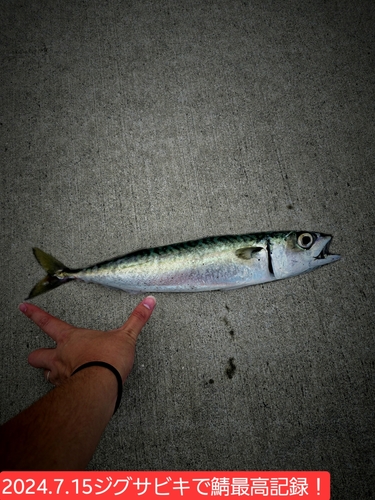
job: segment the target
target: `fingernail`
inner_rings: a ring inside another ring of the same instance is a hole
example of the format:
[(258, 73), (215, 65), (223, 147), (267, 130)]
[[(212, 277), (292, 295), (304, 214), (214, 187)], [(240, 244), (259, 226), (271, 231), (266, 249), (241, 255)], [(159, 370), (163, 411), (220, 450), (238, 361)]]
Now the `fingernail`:
[(148, 309), (151, 310), (155, 307), (156, 301), (155, 297), (151, 296), (147, 296), (143, 301), (143, 305)]
[(19, 310), (24, 313), (26, 313), (27, 309), (27, 305), (25, 303), (21, 303), (19, 306)]

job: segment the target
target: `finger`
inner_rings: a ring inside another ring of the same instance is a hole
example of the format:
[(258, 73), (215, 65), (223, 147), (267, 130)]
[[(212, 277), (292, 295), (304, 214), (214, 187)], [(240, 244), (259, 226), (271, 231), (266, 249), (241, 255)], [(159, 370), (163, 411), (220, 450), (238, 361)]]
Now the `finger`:
[(28, 363), (35, 368), (41, 368), (51, 370), (53, 366), (53, 358), (55, 353), (55, 349), (45, 348), (41, 348), (30, 353), (28, 357)]
[(122, 327), (119, 329), (136, 341), (139, 334), (151, 316), (151, 315), (156, 304), (156, 299), (152, 296), (148, 296), (138, 304)]
[(51, 370), (46, 370), (48, 369), (44, 370), (44, 374), (46, 381), (52, 383), (50, 380)]
[(22, 312), (29, 318), (47, 334), (54, 340), (58, 342), (63, 332), (72, 327), (72, 326), (65, 322), (51, 315), (45, 311), (34, 305), (29, 303), (22, 303), (19, 307), (20, 311)]

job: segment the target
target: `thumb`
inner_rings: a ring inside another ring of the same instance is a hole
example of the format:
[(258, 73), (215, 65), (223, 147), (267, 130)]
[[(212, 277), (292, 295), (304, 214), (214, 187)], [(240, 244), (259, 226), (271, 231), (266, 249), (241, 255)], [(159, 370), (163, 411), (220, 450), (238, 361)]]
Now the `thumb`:
[(152, 296), (148, 296), (140, 302), (132, 312), (128, 319), (118, 330), (119, 330), (127, 334), (135, 343), (137, 339), (139, 334), (151, 316), (151, 315), (156, 304), (156, 299)]

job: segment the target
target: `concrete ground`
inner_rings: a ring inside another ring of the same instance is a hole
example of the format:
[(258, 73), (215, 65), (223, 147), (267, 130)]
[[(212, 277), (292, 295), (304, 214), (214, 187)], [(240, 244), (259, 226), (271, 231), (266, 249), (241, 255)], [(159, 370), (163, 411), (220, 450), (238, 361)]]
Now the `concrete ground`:
[[(36, 245), (75, 268), (141, 248), (208, 236), (284, 229), (315, 230), (335, 235), (331, 251), (342, 254), (343, 260), (305, 276), (237, 291), (157, 295), (157, 309), (140, 337), (134, 369), (125, 386), (122, 406), (109, 425), (89, 468), (94, 469), (146, 469), (328, 470), (332, 476), (332, 499), (374, 498), (374, 283), (374, 4), (370, 1), (329, 2), (244, 0), (95, 1), (7, 0), (1, 4), (0, 142), (1, 152), (1, 364), (0, 369), (1, 423), (10, 418), (49, 390), (41, 372), (27, 366), (28, 352), (51, 344), (43, 333), (16, 310), (43, 273), (30, 251)], [(97, 286), (72, 283), (34, 300), (37, 305), (75, 325), (107, 329), (120, 325), (141, 297)]]

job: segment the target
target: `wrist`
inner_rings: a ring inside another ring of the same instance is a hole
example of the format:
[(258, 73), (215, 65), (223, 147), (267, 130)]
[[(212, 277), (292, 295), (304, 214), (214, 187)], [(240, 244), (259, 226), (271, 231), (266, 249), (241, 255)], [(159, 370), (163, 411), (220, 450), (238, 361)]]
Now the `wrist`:
[(81, 365), (72, 372), (71, 377), (84, 370), (91, 370), (94, 368), (98, 368), (106, 370), (112, 373), (115, 378), (117, 382), (117, 397), (115, 405), (113, 414), (116, 412), (120, 404), (122, 396), (122, 388), (123, 384), (121, 375), (116, 368), (112, 365), (106, 362), (100, 361), (91, 361)]

